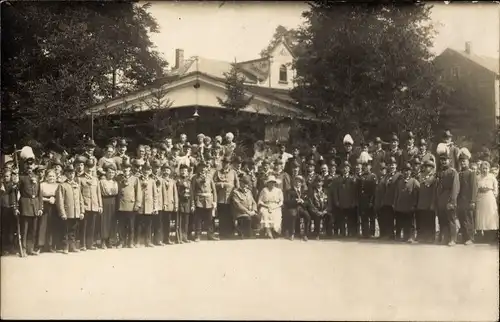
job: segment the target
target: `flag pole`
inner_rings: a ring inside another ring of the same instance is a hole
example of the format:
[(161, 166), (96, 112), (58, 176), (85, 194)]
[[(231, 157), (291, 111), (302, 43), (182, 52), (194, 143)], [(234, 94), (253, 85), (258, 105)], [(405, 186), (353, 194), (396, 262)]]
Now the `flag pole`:
[(91, 139), (94, 140), (94, 114), (95, 113), (91, 112)]

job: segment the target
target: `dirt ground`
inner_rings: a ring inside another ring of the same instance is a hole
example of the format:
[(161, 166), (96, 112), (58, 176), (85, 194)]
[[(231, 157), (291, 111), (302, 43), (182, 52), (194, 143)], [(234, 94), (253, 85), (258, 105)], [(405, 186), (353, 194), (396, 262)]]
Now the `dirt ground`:
[(45, 254), (30, 258), (7, 257), (1, 259), (1, 318), (104, 319), (231, 319), (340, 320), (498, 320), (498, 248), (482, 245), (448, 247), (432, 245), (385, 244), (374, 242), (350, 241), (324, 241), (250, 240), (238, 241), (202, 242), (196, 245), (175, 245), (155, 248), (96, 250), (78, 254)]

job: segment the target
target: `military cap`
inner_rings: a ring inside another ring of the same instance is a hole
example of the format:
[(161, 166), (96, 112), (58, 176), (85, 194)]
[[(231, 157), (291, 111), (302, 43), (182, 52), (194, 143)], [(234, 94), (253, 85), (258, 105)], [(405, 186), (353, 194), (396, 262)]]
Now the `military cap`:
[(227, 156), (225, 156), (222, 160), (223, 163), (231, 163), (232, 159), (231, 161), (231, 157)]
[(410, 163), (408, 162), (407, 162), (403, 165), (402, 170), (412, 170), (412, 167)]
[(420, 139), (419, 144), (421, 146), (427, 146), (427, 143), (425, 139)]
[(127, 146), (128, 144), (126, 139), (122, 139), (118, 142), (118, 146)]
[(142, 166), (144, 165), (144, 161), (138, 159), (134, 159), (132, 162), (132, 165), (136, 167)]
[(197, 136), (197, 138), (203, 138), (206, 136), (202, 133), (199, 133)]
[(410, 139), (416, 138), (415, 137), (415, 136), (413, 132), (411, 131), (410, 130), (407, 134), (407, 138)]
[(152, 168), (151, 166), (147, 161), (142, 167), (143, 170), (151, 170)]
[(172, 169), (171, 165), (167, 162), (165, 162), (161, 167), (161, 169), (165, 170), (166, 169)]
[(304, 177), (300, 175), (295, 176), (293, 178), (293, 182), (298, 181), (300, 181), (302, 183), (306, 182), (305, 181)]
[(95, 166), (95, 163), (93, 159), (90, 158), (85, 161), (85, 166), (89, 168), (91, 168)]
[(251, 176), (245, 175), (243, 175), (240, 179), (240, 183), (243, 184), (248, 185), (252, 183), (252, 181), (250, 177)]
[(379, 164), (379, 168), (382, 169), (386, 169), (386, 167), (387, 167), (385, 162), (380, 162)]
[(350, 165), (349, 161), (344, 161), (342, 164), (342, 168), (346, 168), (347, 167), (351, 168), (351, 163)]
[(88, 147), (96, 147), (95, 141), (93, 139), (89, 139), (85, 142), (85, 146)]
[(448, 153), (443, 153), (439, 154), (439, 159), (443, 159), (444, 160), (449, 159), (449, 157)]
[(161, 168), (161, 164), (160, 160), (156, 159), (154, 159), (153, 161), (152, 159), (151, 166), (153, 168)]
[(123, 169), (127, 168), (131, 168), (132, 166), (131, 162), (127, 159), (125, 159), (121, 165), (122, 170)]
[(376, 137), (375, 139), (375, 143), (382, 143), (382, 139), (380, 137)]
[(73, 165), (70, 164), (68, 165), (64, 168), (64, 173), (68, 173), (75, 172), (75, 169)]
[(421, 160), (417, 157), (416, 157), (412, 159), (411, 162), (413, 165), (417, 165), (421, 164)]
[(390, 157), (387, 163), (388, 165), (392, 164), (396, 164), (397, 162), (395, 157)]
[(452, 136), (452, 134), (450, 130), (445, 130), (443, 134), (443, 137), (447, 138), (451, 138)]
[(282, 164), (280, 165), (284, 164), (284, 161), (281, 159), (279, 158), (274, 161), (274, 165), (278, 165)]
[(215, 141), (221, 143), (222, 143), (222, 137), (219, 135), (218, 134), (215, 138)]
[(391, 139), (392, 142), (397, 141), (399, 142), (399, 138), (398, 138), (397, 134), (393, 133), (395, 134), (392, 134)]
[(363, 148), (370, 146), (369, 145), (367, 142), (363, 142), (359, 145)]
[(269, 165), (269, 161), (266, 157), (266, 159), (263, 159), (261, 163), (261, 165)]
[(111, 139), (110, 137), (109, 143), (112, 144), (114, 142), (118, 143), (118, 138), (116, 137), (112, 137)]
[(53, 166), (58, 165), (62, 167), (63, 165), (62, 161), (58, 158), (54, 158), (51, 162), (52, 167)]
[(316, 166), (316, 163), (314, 159), (309, 159), (307, 163), (308, 166)]
[(212, 140), (210, 136), (204, 136), (203, 140), (204, 140), (205, 143), (211, 143)]
[(76, 157), (74, 163), (75, 165), (80, 163), (85, 164), (86, 160), (88, 159), (83, 156), (79, 155), (77, 156)]
[(185, 169), (189, 169), (189, 167), (185, 164), (181, 164), (179, 167), (180, 170)]
[(116, 171), (117, 169), (116, 165), (113, 163), (108, 163), (104, 165), (103, 170), (106, 171), (111, 170)]
[(423, 165), (425, 167), (433, 167), (433, 168), (435, 167), (435, 163), (432, 160), (428, 159), (426, 160), (424, 160)]
[(179, 151), (180, 150), (178, 146), (176, 145), (175, 144), (172, 148), (172, 151)]
[(37, 165), (36, 168), (37, 171), (42, 171), (47, 169), (47, 167), (45, 165), (41, 164), (39, 165)]

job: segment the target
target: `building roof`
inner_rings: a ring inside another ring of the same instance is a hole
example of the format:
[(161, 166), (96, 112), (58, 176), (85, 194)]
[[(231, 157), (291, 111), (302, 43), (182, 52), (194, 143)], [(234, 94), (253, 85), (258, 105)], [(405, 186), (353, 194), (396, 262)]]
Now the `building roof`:
[(460, 50), (452, 48), (447, 48), (447, 49), (459, 54), (461, 56), (472, 61), (473, 62), (493, 72), (494, 73), (499, 74), (499, 59), (491, 57), (477, 55), (473, 53), (469, 54), (462, 50)]

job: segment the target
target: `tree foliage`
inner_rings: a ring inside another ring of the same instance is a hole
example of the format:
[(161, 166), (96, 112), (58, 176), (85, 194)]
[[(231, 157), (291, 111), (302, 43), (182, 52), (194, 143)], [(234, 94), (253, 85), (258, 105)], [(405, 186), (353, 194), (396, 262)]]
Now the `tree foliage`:
[(280, 41), (284, 38), (285, 42), (289, 45), (294, 48), (297, 46), (298, 38), (298, 30), (294, 29), (289, 29), (281, 25), (278, 25), (267, 47), (261, 50), (260, 55), (261, 57), (265, 57), (269, 55), (272, 49), (276, 47)]
[(224, 81), (226, 90), (225, 93), (227, 97), (223, 98), (217, 97), (219, 104), (223, 107), (232, 111), (237, 112), (243, 109), (248, 106), (253, 99), (253, 96), (247, 95), (245, 87), (245, 80), (244, 76), (240, 73), (236, 64), (232, 64), (229, 72), (224, 73), (225, 79)]
[(335, 126), (330, 128), (344, 133), (349, 132), (359, 140), (364, 136), (387, 136), (391, 132), (411, 130), (424, 137), (431, 137), (433, 126), (437, 123), (439, 110), (446, 92), (438, 80), (438, 74), (431, 61), (432, 55), (429, 50), (434, 34), (433, 26), (429, 23), (431, 5), (407, 5), (403, 6), (394, 4), (376, 5), (340, 5), (333, 2), (312, 2), (308, 11), (302, 13), (307, 22), (298, 31), (299, 46), (294, 63), (297, 75), (296, 79), (297, 87), (292, 90), (291, 95), (302, 105), (312, 108), (319, 118), (332, 122)]
[(13, 2), (2, 7), (2, 54), (3, 58), (2, 83), (3, 144), (33, 138), (43, 142), (53, 139), (69, 142), (81, 132), (79, 119), (86, 108), (100, 101), (128, 93), (150, 83), (157, 78), (163, 76), (167, 64), (159, 55), (148, 36), (152, 32), (158, 32), (158, 24), (148, 11), (150, 5), (130, 2), (88, 2)]

